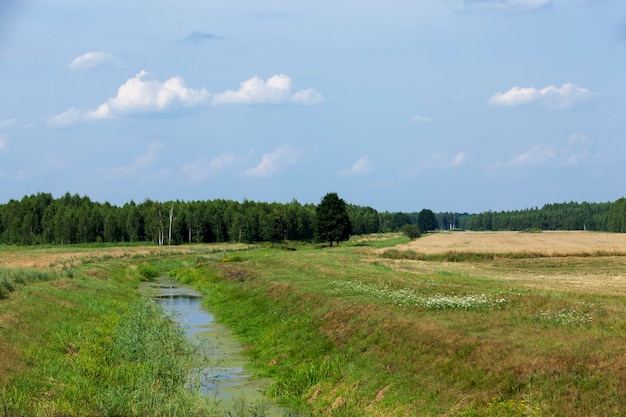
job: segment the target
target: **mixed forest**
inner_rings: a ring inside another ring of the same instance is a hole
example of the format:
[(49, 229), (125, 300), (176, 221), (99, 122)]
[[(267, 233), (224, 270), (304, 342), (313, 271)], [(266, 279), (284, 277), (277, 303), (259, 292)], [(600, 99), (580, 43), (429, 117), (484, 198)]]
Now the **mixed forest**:
[[(321, 205), (302, 204), (295, 200), (288, 203), (222, 200), (160, 202), (147, 199), (139, 204), (132, 201), (120, 206), (92, 201), (89, 197), (69, 194), (56, 198), (48, 193), (39, 193), (0, 204), (0, 244), (32, 245), (37, 244), (73, 244), (135, 242), (153, 242), (157, 244), (180, 244), (189, 243), (283, 241), (328, 241), (328, 237), (319, 229)], [(343, 231), (342, 241), (346, 235), (396, 232), (408, 225), (416, 225), (422, 233), (431, 229), (492, 231), (505, 230), (521, 231), (558, 230), (582, 230), (620, 232), (626, 231), (626, 197), (613, 202), (599, 203), (559, 203), (521, 210), (477, 213), (434, 213), (426, 208), (415, 212), (380, 212), (371, 207), (345, 204), (349, 228)], [(428, 219), (426, 226), (420, 217)]]

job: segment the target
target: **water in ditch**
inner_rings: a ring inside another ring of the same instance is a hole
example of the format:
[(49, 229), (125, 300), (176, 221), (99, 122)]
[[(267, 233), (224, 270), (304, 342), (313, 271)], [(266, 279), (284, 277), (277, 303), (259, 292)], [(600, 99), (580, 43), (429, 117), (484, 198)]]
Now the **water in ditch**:
[(214, 321), (213, 315), (204, 309), (201, 304), (201, 295), (192, 288), (180, 284), (174, 280), (159, 278), (155, 282), (147, 283), (140, 289), (144, 294), (153, 298), (184, 330), (191, 343), (197, 346), (200, 366), (193, 371), (189, 385), (200, 390), (203, 394), (211, 397), (225, 409), (247, 406), (265, 410), (267, 417), (278, 417), (286, 415), (286, 411), (269, 400), (262, 392), (271, 381), (264, 379), (253, 378), (251, 374), (245, 371), (246, 358), (242, 354), (243, 348), (233, 336), (229, 329)]

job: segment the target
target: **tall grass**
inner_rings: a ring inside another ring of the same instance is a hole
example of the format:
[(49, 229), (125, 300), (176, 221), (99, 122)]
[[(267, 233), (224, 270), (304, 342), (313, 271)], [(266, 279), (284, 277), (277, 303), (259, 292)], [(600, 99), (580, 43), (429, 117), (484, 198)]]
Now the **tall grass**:
[[(4, 385), (0, 392), (0, 414), (6, 416), (95, 416), (99, 415), (140, 416), (207, 416), (215, 411), (208, 400), (185, 388), (187, 374), (192, 367), (193, 353), (181, 330), (173, 324), (151, 300), (138, 299), (132, 290), (132, 281), (125, 284), (119, 281), (88, 280), (81, 275), (78, 280), (57, 280), (54, 286), (43, 283), (22, 287), (15, 292), (15, 296), (0, 303), (0, 316), (11, 310), (27, 328), (0, 327), (0, 339), (14, 346), (21, 360), (12, 366), (22, 369), (19, 373), (0, 376)], [(1, 364), (9, 358), (0, 358)], [(0, 348), (7, 345), (0, 342)]]
[[(548, 284), (555, 274), (589, 277), (590, 282), (600, 274), (621, 277), (624, 260), (598, 253), (583, 259), (536, 257), (530, 253), (502, 262), (492, 262), (500, 253), (462, 253), (424, 258), (423, 262), (403, 262), (405, 252), (382, 258), (366, 247), (346, 244), (338, 248), (300, 247), (294, 252), (259, 246), (239, 255), (239, 262), (224, 262), (224, 251), (114, 261), (152, 264), (158, 271), (199, 287), (217, 318), (232, 327), (245, 346), (257, 375), (275, 378), (267, 392), (294, 410), (290, 415), (325, 416), (521, 416), (553, 416), (626, 415), (626, 390), (624, 382), (626, 313), (621, 288), (596, 286), (552, 289)], [(40, 281), (26, 286), (19, 284), (11, 297), (0, 302), (0, 317), (14, 317), (7, 311), (20, 311), (18, 323), (0, 326), (0, 353), (8, 344), (20, 347), (22, 369), (9, 380), (1, 375), (0, 402), (16, 415), (21, 405), (36, 404), (20, 415), (79, 415), (80, 406), (93, 415), (140, 415), (151, 407), (150, 415), (199, 415), (200, 410), (212, 417), (216, 413), (187, 391), (174, 388), (184, 378), (170, 358), (149, 359), (160, 352), (179, 352), (182, 365), (188, 352), (172, 341), (179, 337), (165, 329), (170, 321), (128, 297), (131, 287), (141, 278), (137, 266), (130, 266), (124, 275), (109, 270), (111, 279), (86, 279), (77, 267), (74, 279), (59, 278), (51, 283)], [(262, 415), (263, 408), (235, 407), (228, 411), (239, 416)], [(498, 276), (511, 272), (515, 268), (515, 284)], [(12, 331), (25, 323), (31, 328), (27, 331)], [(449, 264), (453, 259), (469, 264)], [(365, 242), (375, 248), (375, 240)]]
[[(56, 279), (59, 277), (59, 273), (47, 270), (26, 269), (4, 268), (0, 270), (0, 299), (4, 299), (8, 297), (10, 293), (16, 290), (20, 286), (26, 285), (30, 283), (41, 281), (48, 281)], [(71, 271), (66, 271), (63, 273), (67, 276), (71, 276)]]
[[(202, 288), (218, 318), (234, 328), (248, 348), (260, 374), (276, 378), (267, 392), (295, 409), (316, 415), (353, 416), (424, 416), (428, 415), (467, 416), (563, 416), (612, 415), (626, 403), (626, 390), (620, 387), (620, 365), (610, 365), (626, 341), (623, 334), (625, 309), (616, 295), (558, 291), (527, 287), (519, 280), (514, 289), (509, 282), (456, 272), (445, 263), (452, 259), (493, 259), (494, 254), (462, 254), (429, 258), (431, 273), (399, 272), (395, 261), (390, 268), (381, 260), (373, 262), (362, 247), (345, 245), (337, 249), (301, 248), (296, 252), (257, 250), (249, 252), (237, 265), (211, 261), (177, 270), (174, 275)], [(531, 272), (553, 271), (551, 258), (524, 255), (515, 264)]]

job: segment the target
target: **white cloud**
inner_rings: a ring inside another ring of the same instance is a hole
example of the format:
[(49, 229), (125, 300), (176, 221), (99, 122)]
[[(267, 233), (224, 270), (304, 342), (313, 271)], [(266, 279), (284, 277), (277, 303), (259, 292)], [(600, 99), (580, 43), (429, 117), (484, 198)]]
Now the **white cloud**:
[(75, 124), (81, 121), (86, 118), (86, 112), (72, 108), (70, 108), (65, 111), (49, 119), (47, 123), (48, 125), (56, 127), (61, 127), (70, 126)]
[(148, 169), (154, 166), (158, 161), (159, 152), (164, 146), (166, 142), (159, 140), (155, 140), (149, 144), (145, 154), (137, 158), (129, 165), (122, 165), (114, 167), (111, 172), (106, 175), (107, 178), (124, 178), (133, 177), (143, 173)]
[[(194, 89), (186, 87), (181, 77), (175, 76), (163, 82), (156, 80), (146, 80), (148, 72), (142, 71), (129, 79), (119, 88), (116, 96), (111, 98), (93, 110), (80, 110), (72, 107), (48, 120), (48, 125), (57, 127), (68, 126), (81, 122), (92, 120), (105, 119), (121, 116), (138, 114), (159, 113), (174, 111), (181, 109), (196, 107), (209, 101), (211, 94), (205, 89)], [(324, 100), (323, 96), (311, 88), (291, 93), (291, 79), (285, 75), (276, 75), (265, 81), (257, 77), (242, 82), (238, 90), (230, 90), (214, 95), (211, 104), (215, 106), (229, 104), (251, 104), (284, 103), (299, 105), (312, 105), (321, 104)]]
[(156, 80), (144, 80), (149, 73), (142, 71), (134, 77), (129, 79), (119, 88), (116, 96), (111, 98), (94, 110), (83, 111), (72, 108), (49, 119), (48, 124), (52, 126), (67, 126), (86, 120), (106, 119), (118, 116), (137, 114), (168, 112), (180, 108), (190, 108), (201, 104), (207, 101), (210, 95), (205, 89), (196, 90), (185, 87), (183, 79), (175, 76), (163, 82)]
[(113, 55), (99, 51), (95, 52), (88, 52), (73, 59), (70, 64), (70, 68), (77, 70), (89, 69), (105, 63), (113, 61)]
[(10, 118), (12, 119), (0, 120), (0, 129), (2, 129), (14, 126), (17, 122), (18, 121), (14, 118)]
[(451, 154), (444, 152), (439, 152), (434, 154), (427, 160), (420, 162), (418, 166), (409, 173), (413, 174), (417, 174), (423, 171), (440, 170), (454, 169), (462, 166), (465, 162), (467, 158), (465, 152), (460, 152), (456, 154)]
[(461, 152), (455, 156), (454, 157), (450, 163), (449, 166), (452, 167), (458, 167), (462, 165), (465, 162), (466, 156), (464, 152)]
[(193, 107), (203, 103), (209, 98), (209, 93), (204, 89), (196, 90), (185, 87), (183, 79), (175, 76), (163, 82), (156, 80), (143, 80), (149, 73), (142, 71), (129, 80), (119, 88), (117, 96), (109, 99), (94, 111), (88, 113), (88, 117), (97, 119), (111, 117), (117, 114), (150, 113), (167, 111), (179, 106), (186, 107)]
[(591, 140), (587, 135), (575, 133), (556, 144), (542, 145), (537, 145), (532, 147), (526, 151), (519, 154), (507, 162), (494, 164), (491, 169), (500, 169), (504, 168), (515, 169), (520, 169), (545, 165), (552, 164), (556, 166), (569, 167), (578, 166), (599, 161), (601, 155), (594, 151), (591, 146)]
[(203, 182), (217, 175), (230, 165), (232, 165), (236, 158), (234, 154), (228, 153), (223, 153), (218, 157), (208, 160), (204, 156), (194, 161), (184, 164), (180, 170), (182, 174), (190, 179), (190, 181), (197, 183)]
[(237, 104), (268, 104), (288, 103), (300, 105), (310, 105), (321, 104), (324, 100), (323, 96), (314, 90), (310, 89), (300, 90), (293, 94), (291, 92), (291, 79), (286, 75), (280, 74), (270, 77), (266, 82), (256, 76), (242, 82), (238, 90), (231, 90), (221, 93), (215, 94), (212, 100), (212, 105), (216, 106), (220, 105)]
[(578, 166), (586, 162), (599, 157), (599, 155), (594, 153), (591, 149), (591, 140), (586, 134), (574, 133), (567, 138), (567, 143), (564, 148), (563, 165), (568, 166)]
[(259, 164), (253, 168), (247, 170), (244, 174), (251, 177), (256, 177), (265, 178), (281, 174), (286, 168), (297, 163), (302, 153), (303, 152), (288, 145), (282, 145), (272, 152), (265, 153), (262, 158)]
[(363, 156), (354, 163), (351, 168), (346, 170), (342, 170), (337, 173), (340, 176), (355, 176), (368, 174), (373, 171), (373, 165), (367, 156)]
[(527, 104), (534, 102), (539, 102), (548, 108), (557, 109), (561, 109), (570, 107), (575, 103), (589, 97), (592, 93), (587, 89), (571, 83), (567, 83), (559, 87), (552, 85), (539, 89), (532, 87), (524, 88), (514, 87), (504, 93), (498, 92), (489, 99), (490, 104), (498, 106), (513, 106)]
[(434, 120), (432, 117), (416, 114), (411, 119), (412, 122), (417, 123), (429, 123), (433, 121)]
[(545, 7), (551, 4), (553, 0), (462, 0), (460, 5), (462, 9), (468, 8), (471, 9), (491, 9), (504, 11), (523, 10), (533, 10)]
[(554, 149), (550, 146), (534, 146), (529, 150), (518, 155), (510, 161), (509, 161), (508, 165), (512, 167), (516, 167), (532, 165), (537, 165), (542, 164), (554, 159), (556, 157), (556, 153)]
[(590, 142), (590, 138), (587, 135), (578, 133), (574, 133), (568, 137), (568, 144), (571, 145), (584, 145)]

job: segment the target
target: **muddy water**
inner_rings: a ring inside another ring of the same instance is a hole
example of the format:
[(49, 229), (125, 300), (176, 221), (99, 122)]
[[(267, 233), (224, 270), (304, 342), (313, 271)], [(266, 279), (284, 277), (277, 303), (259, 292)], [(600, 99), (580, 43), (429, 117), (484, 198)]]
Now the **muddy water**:
[(144, 294), (153, 298), (164, 310), (172, 315), (174, 319), (184, 330), (190, 342), (197, 346), (200, 366), (192, 372), (192, 377), (189, 385), (200, 390), (204, 394), (213, 398), (226, 409), (243, 403), (253, 406), (262, 405), (267, 411), (267, 416), (278, 417), (285, 415), (285, 410), (278, 407), (263, 395), (263, 391), (271, 381), (253, 378), (251, 374), (245, 371), (246, 359), (242, 354), (243, 348), (232, 335), (228, 328), (215, 322), (213, 316), (202, 307), (200, 294), (190, 287), (183, 286), (174, 280), (159, 278), (156, 282), (148, 283), (141, 289)]

